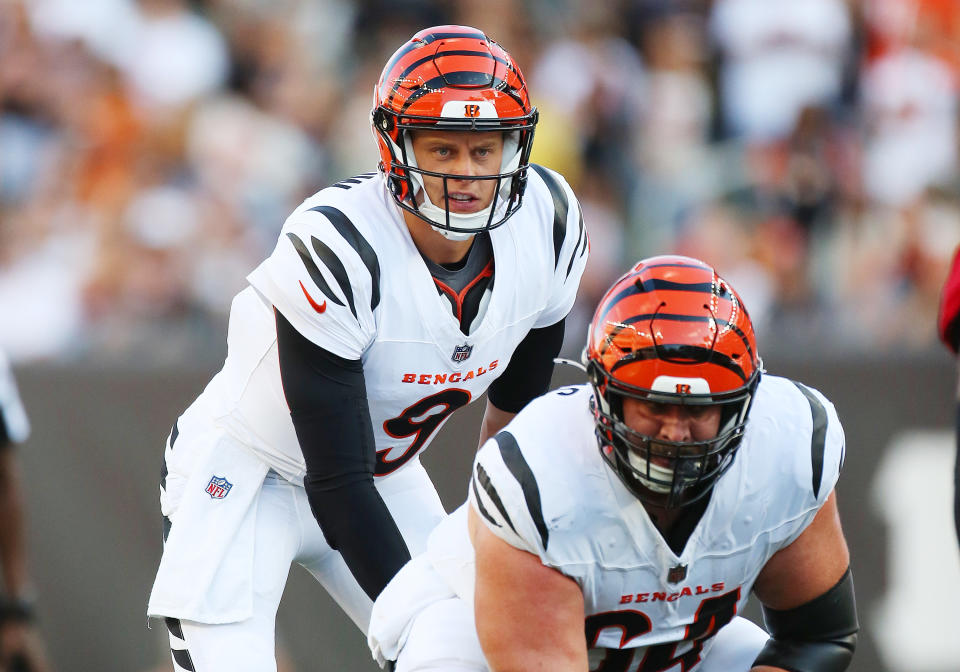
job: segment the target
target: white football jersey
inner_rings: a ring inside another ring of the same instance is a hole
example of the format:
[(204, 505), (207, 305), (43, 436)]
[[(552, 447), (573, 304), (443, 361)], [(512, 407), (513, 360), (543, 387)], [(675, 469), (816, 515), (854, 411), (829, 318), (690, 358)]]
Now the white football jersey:
[[(549, 326), (564, 318), (572, 307), (587, 257), (588, 242), (577, 200), (561, 176), (540, 166), (531, 166), (522, 208), (503, 225), (490, 232), (496, 273), (488, 304), (468, 335), (464, 335), (446, 300), (440, 295), (381, 174), (371, 173), (344, 180), (309, 197), (284, 223), (275, 252), (248, 276), (250, 286), (233, 299), (228, 334), (228, 354), (223, 368), (176, 424), (180, 435), (226, 429), (289, 481), (301, 481), (306, 469), (282, 389), (277, 350), (274, 306), (304, 337), (338, 356), (362, 361), (377, 453), (376, 476), (393, 473), (422, 451), (453, 412), (479, 397), (507, 366), (514, 350), (530, 329)], [(173, 451), (173, 461), (195, 459)]]
[[(641, 503), (627, 490), (601, 456), (589, 403), (593, 390), (587, 385), (562, 388), (530, 403), (496, 439), (488, 441), (477, 455), (469, 498), (490, 530), (512, 545), (540, 556), (543, 563), (574, 579), (582, 587), (592, 669), (629, 671), (691, 670), (706, 653), (717, 630), (741, 613), (758, 574), (771, 556), (800, 535), (832, 492), (843, 461), (844, 435), (832, 404), (819, 393), (785, 378), (765, 375), (760, 382), (743, 441), (732, 465), (716, 485), (707, 508), (680, 555), (674, 553), (652, 523)], [(431, 535), (430, 543), (436, 551), (446, 522)]]

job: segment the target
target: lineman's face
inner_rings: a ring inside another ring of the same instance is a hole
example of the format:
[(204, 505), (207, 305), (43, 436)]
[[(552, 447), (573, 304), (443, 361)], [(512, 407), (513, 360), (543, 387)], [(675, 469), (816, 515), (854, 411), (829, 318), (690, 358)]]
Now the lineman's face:
[(633, 431), (655, 439), (678, 442), (705, 441), (716, 437), (719, 430), (721, 415), (720, 405), (684, 405), (649, 402), (627, 397), (623, 402), (624, 423)]
[[(424, 170), (458, 176), (470, 177), (499, 174), (500, 170), (504, 143), (503, 133), (498, 131), (483, 132), (465, 131), (418, 131), (413, 133), (412, 144), (418, 167)], [(491, 203), (498, 183), (497, 179), (446, 179), (446, 196), (443, 178), (422, 176), (427, 193), (432, 203), (442, 208), (447, 201), (450, 213), (469, 214), (485, 209)]]

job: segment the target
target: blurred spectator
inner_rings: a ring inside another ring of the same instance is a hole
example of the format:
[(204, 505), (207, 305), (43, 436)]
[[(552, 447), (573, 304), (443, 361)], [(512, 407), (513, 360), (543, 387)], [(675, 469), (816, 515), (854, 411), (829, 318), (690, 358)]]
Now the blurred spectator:
[(36, 627), (34, 607), (35, 596), (27, 561), (24, 522), (24, 510), (18, 459), (13, 446), (26, 440), (31, 429), (5, 355), (0, 350), (0, 566), (4, 593), (0, 597), (0, 670), (28, 670), (32, 672), (48, 672), (49, 668), (43, 643)]
[[(835, 348), (932, 348), (931, 330), (878, 328), (882, 322), (908, 324), (931, 309), (932, 290), (946, 273), (943, 251), (960, 238), (952, 219), (958, 208), (957, 99), (960, 82), (960, 6), (952, 0), (628, 0), (588, 5), (567, 0), (492, 0), (492, 4), (430, 0), (192, 0), (6, 0), (0, 3), (0, 314), (9, 326), (0, 337), (15, 362), (93, 357), (146, 363), (219, 356), (219, 334), (231, 297), (255, 262), (268, 252), (286, 213), (320, 187), (369, 168), (369, 116), (372, 82), (387, 55), (383, 49), (425, 25), (472, 22), (521, 53), (543, 112), (532, 159), (564, 172), (579, 193), (595, 252), (582, 284), (581, 306), (593, 303), (591, 287), (607, 287), (613, 270), (635, 257), (680, 251), (700, 256), (740, 279), (774, 345), (788, 351), (815, 332)], [(571, 326), (567, 351), (579, 349), (580, 332)]]
[(864, 105), (866, 140), (864, 179), (869, 197), (889, 206), (905, 206), (929, 186), (951, 178), (957, 166), (957, 91), (954, 79), (947, 65), (931, 54), (912, 48), (902, 48), (888, 53), (868, 65), (864, 78)]
[(784, 137), (794, 128), (800, 113), (806, 107), (828, 105), (839, 99), (845, 60), (850, 43), (851, 29), (847, 7), (842, 0), (715, 0), (711, 17), (713, 33), (721, 53), (720, 79), (722, 110), (728, 128), (733, 134), (744, 137), (750, 142), (764, 142)]

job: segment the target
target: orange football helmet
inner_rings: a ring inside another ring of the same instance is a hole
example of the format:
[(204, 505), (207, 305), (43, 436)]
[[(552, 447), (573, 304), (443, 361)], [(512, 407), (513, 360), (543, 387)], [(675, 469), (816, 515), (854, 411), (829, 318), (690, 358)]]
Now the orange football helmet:
[[(538, 112), (530, 103), (525, 81), (519, 68), (509, 54), (481, 31), (471, 27), (447, 25), (430, 28), (418, 32), (389, 59), (374, 90), (372, 124), (380, 155), (380, 170), (386, 174), (390, 190), (399, 206), (426, 221), (447, 237), (461, 240), (503, 224), (520, 206), (525, 186), (529, 159)], [(417, 130), (503, 131), (505, 135), (502, 165), (499, 174), (465, 177), (426, 171), (418, 168), (408, 131)], [(497, 180), (493, 200), (485, 210), (471, 214), (450, 213), (449, 202), (432, 204), (423, 185), (423, 175), (442, 178), (447, 202), (447, 179)], [(422, 192), (422, 203), (417, 197)]]
[[(603, 297), (591, 322), (585, 356), (588, 374), (595, 393), (593, 407), (602, 454), (627, 487), (642, 500), (662, 507), (684, 506), (705, 496), (732, 462), (741, 440), (762, 369), (751, 320), (738, 294), (712, 267), (698, 260), (680, 256), (660, 256), (642, 260), (616, 282)], [(631, 429), (623, 420), (623, 400), (626, 396), (654, 403), (721, 406), (720, 428), (716, 437), (703, 441), (677, 442), (647, 436)], [(669, 469), (651, 465), (671, 464)]]

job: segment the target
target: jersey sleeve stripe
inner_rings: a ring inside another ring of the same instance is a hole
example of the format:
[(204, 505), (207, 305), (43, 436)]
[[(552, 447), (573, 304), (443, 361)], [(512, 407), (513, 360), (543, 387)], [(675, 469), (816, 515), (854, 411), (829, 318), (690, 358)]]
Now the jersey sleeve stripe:
[(314, 283), (329, 300), (338, 305), (344, 305), (342, 301), (335, 295), (323, 276), (320, 271), (308, 249), (301, 239), (293, 233), (288, 232), (287, 236), (296, 250)]
[(827, 413), (821, 401), (805, 386), (799, 382), (793, 381), (796, 386), (805, 396), (811, 408), (813, 427), (811, 439), (812, 481), (814, 496), (818, 497), (822, 479), (827, 423)]
[(310, 209), (324, 215), (330, 221), (340, 234), (357, 253), (368, 270), (371, 277), (371, 301), (370, 306), (371, 310), (375, 309), (380, 301), (380, 267), (376, 253), (351, 221), (342, 211), (330, 206), (321, 205)]
[(489, 523), (498, 528), (502, 526), (488, 511), (483, 505), (477, 486), (477, 478), (475, 477), (471, 479), (471, 487), (472, 487), (478, 511)]
[[(579, 211), (579, 230), (577, 243), (574, 247), (574, 252), (571, 256), (566, 271), (566, 277), (569, 278), (574, 262), (578, 257), (583, 255), (586, 249), (585, 242), (585, 234), (582, 210)], [(582, 248), (578, 254), (577, 249), (581, 248), (582, 244)]]
[(171, 649), (173, 659), (178, 666), (187, 672), (196, 672), (189, 652), (189, 650), (184, 649)]
[(183, 641), (184, 637), (181, 624), (179, 619), (170, 617), (166, 617), (164, 620), (167, 627), (171, 634), (172, 634)]
[(358, 317), (351, 285), (346, 270), (341, 261), (334, 251), (329, 248), (323, 241), (315, 237), (311, 237), (311, 242), (314, 250), (320, 259), (332, 274), (345, 297), (351, 311), (355, 318)]
[[(505, 521), (514, 532), (518, 534), (516, 529), (506, 510), (505, 506), (482, 465), (478, 464), (476, 468), (476, 478), (494, 505)], [(487, 517), (489, 517), (489, 513), (486, 513)]]
[(529, 165), (539, 174), (546, 184), (554, 202), (554, 216), (553, 231), (555, 262), (555, 269), (559, 263), (559, 257), (566, 233), (569, 204), (566, 192), (553, 175), (545, 168), (536, 164)]
[(528, 511), (540, 535), (543, 548), (547, 548), (549, 533), (543, 517), (540, 495), (534, 474), (522, 454), (515, 438), (510, 432), (501, 431), (494, 437), (498, 445), (504, 463), (521, 486)]

